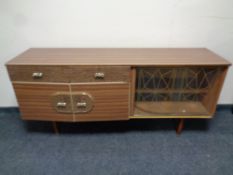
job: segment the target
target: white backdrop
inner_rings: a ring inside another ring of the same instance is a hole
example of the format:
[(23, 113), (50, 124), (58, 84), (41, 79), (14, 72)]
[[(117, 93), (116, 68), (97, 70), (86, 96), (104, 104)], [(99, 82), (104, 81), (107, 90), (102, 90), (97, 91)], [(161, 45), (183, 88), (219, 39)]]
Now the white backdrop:
[[(206, 47), (210, 49), (233, 62), (233, 0), (122, 0), (41, 0), (37, 1), (31, 0), (0, 0), (0, 106), (16, 106), (17, 104), (14, 93), (4, 66), (5, 62), (30, 47)], [(232, 68), (229, 71), (219, 102), (220, 104), (233, 104), (233, 73)]]

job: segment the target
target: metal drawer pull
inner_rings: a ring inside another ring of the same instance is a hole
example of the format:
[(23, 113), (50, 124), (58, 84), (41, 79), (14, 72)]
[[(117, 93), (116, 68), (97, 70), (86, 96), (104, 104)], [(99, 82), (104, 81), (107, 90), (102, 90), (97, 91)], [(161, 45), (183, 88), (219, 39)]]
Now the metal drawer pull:
[(95, 73), (95, 79), (104, 79), (105, 74), (102, 72), (99, 72)]
[(41, 72), (34, 72), (32, 75), (33, 78), (42, 78), (43, 77), (43, 73)]
[(77, 105), (78, 108), (85, 108), (87, 105), (87, 103), (85, 102), (78, 102)]
[(57, 107), (66, 107), (67, 103), (65, 102), (58, 102), (57, 105)]

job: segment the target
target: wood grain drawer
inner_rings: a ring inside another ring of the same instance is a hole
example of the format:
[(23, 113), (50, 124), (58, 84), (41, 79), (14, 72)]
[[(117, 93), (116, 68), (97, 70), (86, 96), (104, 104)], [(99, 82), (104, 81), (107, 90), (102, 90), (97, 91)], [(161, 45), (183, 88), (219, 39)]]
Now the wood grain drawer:
[[(25, 83), (13, 83), (13, 85), (19, 105), (22, 119), (31, 120), (35, 120), (58, 121), (73, 121), (73, 117), (71, 105), (72, 101), (71, 100), (69, 85), (63, 84), (52, 84), (54, 85), (46, 84), (32, 84), (28, 83), (24, 84)], [(58, 110), (59, 106), (53, 106), (58, 104), (60, 103), (66, 103), (65, 107), (61, 105), (62, 109), (61, 111)]]
[(129, 80), (130, 67), (128, 66), (78, 66), (76, 67), (72, 67), (72, 82), (128, 82)]
[(72, 70), (70, 66), (49, 66), (31, 65), (11, 65), (7, 66), (9, 74), (9, 75), (12, 81), (16, 81), (35, 82), (70, 82), (70, 75), (72, 74)]
[[(71, 87), (72, 90), (73, 108), (75, 116), (75, 121), (97, 121), (120, 120), (127, 120), (129, 115), (129, 83), (120, 83), (118, 84), (90, 84), (86, 85), (72, 84)], [(86, 94), (82, 97), (86, 97), (88, 94), (89, 98), (84, 98), (80, 97), (81, 93)], [(85, 106), (81, 105), (85, 103)], [(89, 108), (86, 111), (85, 108)]]
[(130, 66), (57, 66), (23, 65), (10, 65), (6, 68), (8, 68), (9, 75), (12, 81), (37, 82), (93, 82), (128, 82), (129, 78)]

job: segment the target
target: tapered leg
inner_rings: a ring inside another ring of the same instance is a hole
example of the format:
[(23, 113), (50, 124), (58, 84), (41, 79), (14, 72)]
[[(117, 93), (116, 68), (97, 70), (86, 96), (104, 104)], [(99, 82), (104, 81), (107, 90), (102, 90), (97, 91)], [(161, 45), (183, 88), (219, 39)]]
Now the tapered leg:
[(179, 135), (181, 133), (184, 126), (184, 119), (179, 119), (179, 121), (178, 125), (176, 129), (176, 133)]
[(57, 127), (57, 122), (52, 122), (54, 132), (56, 133), (54, 134), (59, 134), (58, 125)]

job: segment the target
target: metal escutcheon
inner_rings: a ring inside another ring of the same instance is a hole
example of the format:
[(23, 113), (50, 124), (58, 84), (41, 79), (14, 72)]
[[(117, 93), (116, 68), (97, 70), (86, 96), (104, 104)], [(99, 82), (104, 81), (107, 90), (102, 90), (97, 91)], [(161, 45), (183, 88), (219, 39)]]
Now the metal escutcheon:
[(73, 106), (74, 104), (74, 112), (77, 113), (86, 113), (90, 112), (93, 108), (93, 99), (91, 95), (85, 92), (75, 92), (72, 96), (74, 102)]
[(71, 100), (70, 97), (70, 93), (68, 92), (57, 92), (53, 94), (51, 98), (52, 103), (53, 107), (57, 112), (62, 113), (70, 113), (74, 112), (72, 110)]

